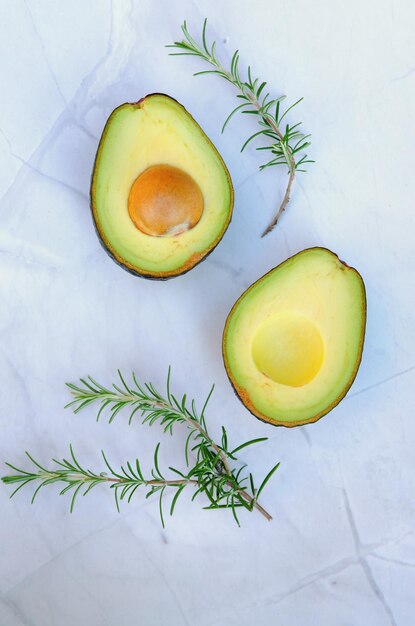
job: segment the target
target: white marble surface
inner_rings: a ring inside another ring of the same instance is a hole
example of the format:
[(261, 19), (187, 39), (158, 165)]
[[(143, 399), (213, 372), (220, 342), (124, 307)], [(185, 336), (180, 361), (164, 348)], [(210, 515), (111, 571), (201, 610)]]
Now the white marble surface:
[[(269, 525), (259, 515), (244, 515), (240, 531), (226, 514), (206, 512), (184, 499), (164, 531), (160, 530), (156, 502), (144, 503), (141, 496), (117, 515), (109, 491), (99, 490), (82, 500), (72, 517), (65, 499), (46, 489), (33, 507), (24, 491), (9, 502), (9, 489), (0, 484), (1, 522), (0, 561), (0, 626), (145, 626), (160, 625), (237, 626), (412, 626), (415, 622), (415, 431), (413, 393), (415, 379), (413, 130), (414, 110), (414, 3), (410, 0), (289, 1), (277, 0), (175, 1), (79, 0), (3, 0), (0, 4), (0, 299), (0, 460), (23, 463), (25, 448), (43, 460), (66, 453), (69, 441), (88, 465), (97, 466), (102, 447), (114, 463), (148, 453), (161, 434), (137, 424), (129, 429), (122, 417), (112, 425), (95, 422), (92, 410), (76, 417), (61, 408), (69, 398), (62, 383), (88, 373), (110, 383), (118, 366), (162, 385), (168, 363), (173, 365), (175, 387), (202, 399), (213, 380), (218, 385), (207, 417), (216, 433), (223, 422), (236, 437), (270, 436), (270, 440), (244, 456), (259, 476), (278, 458), (283, 463), (263, 499), (275, 518)], [(88, 210), (89, 179), (97, 142), (107, 116), (115, 106), (155, 91), (167, 92), (183, 103), (210, 135), (228, 164), (236, 189), (235, 217), (223, 241), (208, 260), (185, 276), (162, 284), (140, 280), (119, 269), (99, 247)], [(220, 340), (225, 317), (234, 301), (250, 283), (291, 254), (312, 245), (327, 245), (362, 272), (368, 291), (368, 332), (362, 367), (347, 400), (317, 424), (292, 430), (276, 429), (254, 420), (234, 396), (221, 363)], [(306, 98), (296, 114), (313, 135), (312, 155), (318, 162), (298, 180), (289, 209), (275, 232), (263, 241), (258, 236), (275, 210), (285, 177), (282, 171), (257, 172), (261, 154), (251, 149), (240, 155), (238, 150), (252, 120), (237, 118), (222, 137), (219, 126), (235, 100), (231, 87), (214, 77), (192, 78), (191, 71), (201, 66), (189, 58), (169, 58), (163, 45), (177, 38), (183, 17), (198, 31), (205, 15), (225, 57), (239, 46), (243, 63), (250, 62), (276, 92)], [(165, 442), (163, 460), (180, 453), (181, 437)]]

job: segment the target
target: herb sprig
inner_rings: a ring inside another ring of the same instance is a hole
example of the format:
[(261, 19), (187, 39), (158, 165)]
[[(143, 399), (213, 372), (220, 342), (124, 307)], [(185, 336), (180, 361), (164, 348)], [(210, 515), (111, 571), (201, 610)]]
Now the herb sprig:
[[(192, 500), (203, 493), (209, 501), (206, 509), (230, 509), (235, 520), (239, 524), (237, 509), (257, 510), (268, 520), (273, 519), (258, 501), (260, 494), (278, 467), (279, 462), (269, 471), (258, 488), (255, 487), (253, 476), (246, 471), (246, 466), (230, 467), (238, 460), (236, 454), (246, 447), (267, 440), (263, 437), (247, 441), (233, 448), (229, 447), (227, 431), (223, 426), (220, 444), (215, 443), (208, 433), (205, 416), (205, 411), (213, 390), (211, 389), (199, 414), (194, 401), (188, 401), (185, 394), (179, 399), (171, 392), (169, 368), (165, 395), (160, 394), (150, 382), (140, 385), (134, 373), (129, 385), (119, 370), (119, 382), (107, 388), (90, 377), (81, 379), (79, 384), (67, 384), (74, 398), (68, 405), (76, 413), (93, 404), (98, 404), (97, 421), (105, 413), (110, 424), (123, 409), (128, 409), (130, 425), (137, 414), (141, 414), (143, 422), (151, 426), (157, 422), (161, 425), (165, 433), (173, 434), (175, 424), (184, 424), (189, 431), (185, 442), (184, 451), (186, 472), (170, 466), (168, 478), (160, 469), (159, 458), (160, 443), (156, 446), (153, 457), (153, 467), (147, 478), (143, 473), (139, 460), (128, 462), (116, 472), (108, 461), (106, 455), (102, 452), (105, 470), (100, 472), (88, 470), (80, 464), (71, 445), (69, 459), (51, 459), (55, 466), (49, 469), (26, 453), (33, 466), (31, 470), (21, 469), (9, 463), (5, 464), (16, 473), (2, 477), (3, 483), (18, 485), (11, 494), (11, 498), (23, 487), (30, 484), (36, 485), (32, 498), (32, 503), (42, 487), (55, 483), (65, 483), (59, 495), (71, 493), (70, 511), (73, 511), (78, 494), (87, 495), (96, 485), (105, 484), (113, 489), (117, 510), (122, 500), (130, 501), (139, 487), (146, 489), (146, 499), (157, 493), (161, 520), (164, 527), (163, 498), (167, 489), (174, 489), (174, 494), (170, 506), (170, 515), (172, 515), (179, 497), (188, 485), (195, 489)], [(191, 465), (191, 453), (195, 461)]]
[(299, 129), (301, 122), (291, 125), (284, 121), (288, 113), (304, 99), (302, 97), (284, 110), (282, 104), (286, 97), (285, 95), (273, 99), (265, 88), (268, 83), (257, 78), (253, 78), (250, 65), (248, 66), (246, 79), (241, 78), (239, 67), (240, 54), (238, 49), (233, 54), (229, 70), (224, 67), (218, 58), (216, 50), (216, 41), (208, 45), (206, 36), (207, 20), (205, 18), (202, 32), (201, 43), (196, 42), (189, 32), (185, 20), (181, 27), (184, 37), (182, 41), (175, 42), (165, 47), (180, 50), (169, 54), (173, 56), (196, 56), (202, 59), (215, 69), (196, 72), (194, 76), (206, 74), (215, 74), (220, 76), (236, 87), (240, 92), (236, 97), (243, 101), (229, 114), (222, 128), (222, 133), (237, 110), (243, 113), (257, 116), (261, 129), (249, 137), (242, 146), (241, 153), (251, 141), (257, 137), (262, 136), (271, 141), (268, 145), (256, 148), (272, 153), (270, 159), (264, 164), (260, 166), (260, 170), (277, 165), (285, 165), (288, 169), (288, 181), (285, 193), (277, 213), (262, 235), (262, 237), (272, 231), (285, 209), (290, 199), (291, 188), (297, 171), (304, 171), (304, 165), (312, 162), (304, 152), (310, 144), (309, 138), (311, 134), (304, 134)]

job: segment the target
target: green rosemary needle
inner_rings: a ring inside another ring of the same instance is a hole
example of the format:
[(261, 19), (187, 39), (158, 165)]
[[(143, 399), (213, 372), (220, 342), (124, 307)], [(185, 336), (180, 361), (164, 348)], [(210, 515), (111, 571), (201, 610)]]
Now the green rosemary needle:
[[(70, 511), (72, 512), (78, 494), (86, 495), (98, 484), (107, 484), (113, 490), (117, 509), (122, 500), (130, 501), (139, 487), (146, 489), (146, 498), (157, 493), (161, 520), (164, 527), (163, 497), (167, 488), (174, 491), (169, 513), (173, 514), (178, 498), (188, 485), (194, 488), (192, 500), (203, 493), (208, 501), (207, 509), (229, 508), (239, 526), (238, 509), (256, 510), (269, 520), (273, 519), (258, 501), (260, 494), (278, 467), (278, 462), (268, 473), (257, 490), (252, 474), (246, 472), (246, 466), (231, 467), (237, 460), (236, 454), (244, 448), (267, 439), (259, 438), (247, 441), (231, 449), (228, 444), (227, 432), (223, 426), (220, 444), (214, 442), (208, 432), (205, 416), (206, 407), (213, 391), (213, 386), (199, 415), (194, 400), (188, 402), (185, 394), (180, 400), (170, 391), (170, 367), (169, 369), (165, 396), (161, 395), (151, 383), (139, 384), (135, 375), (132, 375), (132, 383), (128, 384), (119, 371), (119, 382), (108, 388), (89, 377), (80, 380), (79, 384), (68, 384), (74, 398), (67, 406), (72, 407), (75, 413), (92, 404), (98, 404), (97, 421), (106, 411), (110, 424), (123, 409), (128, 409), (129, 415), (128, 421), (130, 425), (137, 414), (141, 414), (144, 423), (152, 425), (158, 421), (165, 433), (173, 433), (174, 424), (184, 424), (188, 430), (184, 448), (186, 471), (172, 467), (168, 468), (170, 475), (166, 477), (159, 464), (159, 443), (155, 448), (150, 476), (144, 477), (138, 458), (133, 462), (128, 462), (116, 472), (102, 451), (105, 471), (98, 472), (85, 469), (78, 460), (71, 445), (69, 459), (51, 459), (55, 466), (49, 469), (26, 453), (33, 466), (31, 470), (21, 469), (9, 463), (5, 464), (15, 473), (2, 477), (3, 483), (18, 485), (11, 495), (12, 498), (23, 486), (30, 484), (36, 485), (32, 498), (32, 503), (42, 487), (55, 483), (65, 484), (59, 494), (72, 493)], [(192, 452), (193, 464), (189, 461)]]
[(185, 20), (181, 27), (184, 37), (182, 41), (171, 44), (165, 47), (180, 50), (169, 54), (173, 56), (197, 56), (210, 65), (213, 69), (196, 72), (195, 76), (206, 74), (215, 74), (220, 76), (236, 87), (240, 92), (236, 97), (242, 101), (229, 115), (222, 128), (222, 133), (230, 120), (237, 111), (257, 116), (261, 129), (249, 137), (242, 146), (241, 153), (251, 141), (257, 137), (262, 136), (268, 139), (270, 144), (256, 149), (271, 152), (271, 159), (260, 166), (260, 170), (276, 165), (285, 165), (288, 169), (288, 183), (280, 206), (275, 216), (262, 235), (262, 237), (272, 231), (287, 206), (296, 172), (304, 171), (303, 166), (307, 163), (312, 162), (303, 151), (310, 145), (309, 134), (303, 134), (299, 129), (301, 122), (291, 125), (287, 123), (282, 124), (287, 114), (304, 99), (302, 97), (283, 111), (282, 103), (287, 96), (282, 96), (272, 99), (265, 89), (267, 83), (262, 81), (258, 78), (253, 79), (250, 65), (247, 71), (247, 78), (241, 79), (239, 64), (240, 55), (238, 49), (233, 54), (229, 70), (224, 67), (218, 59), (216, 48), (216, 41), (208, 45), (206, 37), (207, 19), (205, 19), (202, 32), (201, 43), (197, 42), (190, 34)]

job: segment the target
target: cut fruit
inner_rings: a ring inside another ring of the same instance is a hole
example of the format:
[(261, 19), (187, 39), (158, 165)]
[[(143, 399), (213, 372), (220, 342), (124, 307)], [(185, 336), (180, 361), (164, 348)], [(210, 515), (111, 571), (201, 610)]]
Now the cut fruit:
[(364, 340), (366, 317), (366, 298), (363, 280), (358, 272), (343, 262), (332, 252), (324, 248), (310, 248), (292, 257), (255, 282), (236, 302), (227, 319), (223, 336), (223, 353), (226, 370), (236, 393), (244, 404), (255, 416), (273, 425), (296, 426), (316, 421), (336, 406), (348, 391), (356, 375), (361, 359)]
[(166, 279), (185, 273), (206, 257), (220, 241), (230, 221), (233, 207), (233, 188), (229, 173), (220, 155), (203, 131), (182, 105), (165, 94), (152, 94), (133, 104), (126, 103), (115, 109), (108, 119), (98, 149), (91, 183), (91, 204), (95, 225), (102, 244), (114, 260), (133, 273), (147, 278)]

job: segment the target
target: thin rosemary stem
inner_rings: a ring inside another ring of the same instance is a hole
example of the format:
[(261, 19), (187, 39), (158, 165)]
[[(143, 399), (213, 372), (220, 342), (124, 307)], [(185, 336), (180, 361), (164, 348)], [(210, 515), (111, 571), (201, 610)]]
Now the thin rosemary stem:
[(268, 521), (272, 521), (273, 518), (250, 494), (245, 491), (241, 490), (240, 493), (246, 500), (251, 506), (254, 501), (253, 507), (260, 512)]
[(288, 182), (284, 196), (280, 206), (275, 216), (267, 227), (262, 234), (261, 237), (265, 236), (272, 231), (277, 224), (282, 214), (286, 208), (289, 202), (290, 198), (291, 187), (293, 183), (295, 175), (295, 169), (291, 169), (289, 175)]
[(208, 441), (212, 448), (217, 454), (219, 458), (222, 462), (226, 470), (226, 474), (231, 474), (231, 472), (228, 461), (228, 458), (223, 451), (217, 445), (212, 439), (209, 435), (207, 429), (204, 429), (200, 423), (196, 420), (189, 416), (186, 412), (182, 412), (172, 405), (168, 403), (162, 403), (154, 403), (154, 407), (166, 408), (171, 411), (184, 418), (191, 427), (197, 429), (204, 437)]
[[(146, 486), (152, 485), (161, 486), (174, 486), (192, 484), (198, 484), (196, 480), (190, 479), (166, 480), (157, 480), (145, 480), (142, 484)], [(126, 480), (117, 478), (103, 477), (103, 481), (115, 483), (122, 483), (127, 482)]]
[[(149, 480), (144, 483), (147, 486), (151, 485), (168, 486), (174, 486), (191, 484), (198, 485), (198, 483), (196, 480), (188, 479), (184, 479), (180, 480)], [(257, 502), (254, 499), (249, 493), (242, 489), (238, 489), (238, 493), (250, 504), (254, 503), (253, 505), (269, 522), (273, 519), (271, 515)], [(116, 478), (105, 477), (103, 480), (107, 482), (118, 483), (125, 482), (124, 480)], [(227, 483), (231, 486), (233, 486), (232, 482)]]
[[(296, 165), (290, 146), (287, 146), (287, 159), (289, 170), (289, 176), (286, 190), (278, 210), (275, 216), (267, 227), (262, 233), (261, 238), (272, 232), (289, 202), (291, 189), (295, 177)], [(261, 116), (264, 121), (269, 125), (279, 138), (281, 142), (283, 139), (283, 135), (273, 118), (268, 116)], [(259, 112), (261, 106), (258, 100), (251, 91), (248, 96), (251, 103)]]
[[(223, 73), (232, 84), (241, 90), (243, 94), (247, 97), (252, 105), (256, 108), (264, 122), (274, 131), (281, 141), (283, 141), (283, 135), (275, 120), (270, 116), (265, 116), (260, 113), (261, 109), (261, 105), (254, 93), (245, 86), (236, 84), (231, 74), (221, 65), (215, 62), (205, 55), (204, 59)], [(288, 204), (290, 199), (291, 188), (294, 181), (296, 169), (296, 164), (290, 146), (287, 146), (287, 164), (289, 168), (289, 176), (286, 190), (278, 210), (275, 216), (260, 237), (263, 237), (270, 233), (275, 227)]]
[(196, 72), (195, 76), (206, 74), (217, 74), (229, 82), (241, 92), (237, 96), (239, 104), (230, 114), (223, 125), (222, 133), (230, 120), (237, 111), (258, 116), (258, 122), (262, 129), (249, 137), (242, 147), (242, 152), (251, 140), (261, 135), (272, 143), (261, 147), (257, 150), (267, 150), (271, 152), (271, 159), (260, 167), (260, 170), (276, 165), (285, 165), (288, 169), (288, 177), (286, 189), (276, 214), (262, 234), (262, 237), (271, 232), (279, 221), (289, 202), (292, 188), (297, 171), (304, 171), (303, 166), (307, 163), (314, 162), (307, 158), (307, 154), (300, 155), (310, 145), (309, 134), (305, 135), (299, 129), (301, 122), (293, 125), (283, 121), (286, 116), (302, 99), (301, 98), (283, 111), (281, 105), (285, 96), (272, 99), (265, 89), (267, 83), (252, 77), (251, 69), (248, 65), (247, 78), (242, 79), (239, 70), (239, 50), (235, 51), (232, 57), (229, 71), (219, 61), (216, 51), (216, 42), (208, 45), (206, 36), (207, 22), (205, 18), (202, 32), (201, 43), (197, 42), (189, 33), (186, 22), (180, 26), (185, 39), (166, 46), (177, 50), (169, 54), (181, 56), (185, 55), (196, 56), (202, 59), (214, 69)]
[[(145, 486), (175, 486), (191, 484), (198, 484), (196, 480), (190, 479), (184, 479), (164, 480), (152, 479), (150, 480), (144, 480), (141, 484)], [(91, 480), (91, 478), (82, 474), (73, 473), (71, 474), (64, 474), (64, 481), (74, 480), (87, 483)], [(105, 482), (112, 483), (121, 483), (121, 484), (129, 482), (127, 478), (114, 478), (100, 474), (98, 480), (103, 483)], [(51, 479), (51, 478), (63, 480), (62, 475), (58, 472), (56, 472), (52, 471), (43, 472), (38, 474), (38, 477), (44, 479)]]
[[(210, 437), (207, 432), (199, 423), (192, 419), (187, 416), (185, 416), (192, 425), (209, 441), (211, 446), (217, 453), (224, 466), (227, 475), (232, 476), (228, 461), (228, 457), (224, 453)], [(254, 503), (253, 505), (268, 521), (272, 521), (272, 516), (252, 497), (251, 497), (249, 493), (244, 490), (239, 488), (238, 493), (250, 504)], [(233, 487), (233, 483), (229, 480), (227, 484)]]
[[(143, 423), (151, 426), (157, 422), (161, 425), (165, 432), (173, 433), (173, 427), (181, 422), (189, 431), (185, 446), (186, 475), (171, 466), (169, 469), (180, 476), (167, 481), (160, 471), (158, 460), (159, 443), (154, 454), (154, 469), (146, 480), (137, 464), (137, 473), (140, 484), (147, 486), (150, 490), (150, 495), (160, 490), (160, 503), (165, 487), (170, 486), (178, 490), (172, 501), (172, 509), (174, 509), (177, 498), (188, 483), (197, 486), (194, 498), (200, 493), (205, 494), (210, 503), (207, 508), (229, 508), (238, 524), (235, 508), (256, 509), (267, 521), (273, 518), (258, 502), (261, 492), (280, 464), (274, 466), (263, 480), (259, 488), (255, 488), (252, 474), (244, 471), (246, 466), (242, 465), (239, 469), (232, 467), (234, 461), (238, 461), (236, 454), (242, 449), (267, 439), (262, 437), (246, 441), (233, 448), (229, 448), (227, 431), (222, 425), (222, 436), (219, 443), (215, 442), (209, 434), (205, 417), (205, 411), (213, 390), (211, 389), (204, 403), (202, 411), (198, 413), (194, 400), (188, 400), (186, 393), (180, 398), (174, 395), (170, 388), (170, 367), (167, 377), (166, 393), (162, 394), (150, 383), (139, 383), (134, 373), (132, 375), (133, 382), (129, 384), (120, 371), (118, 371), (120, 382), (105, 387), (89, 376), (80, 380), (80, 384), (67, 383), (74, 398), (67, 406), (72, 408), (76, 413), (93, 404), (101, 405), (96, 415), (98, 420), (105, 411), (110, 424), (122, 409), (127, 409), (129, 413), (129, 425), (135, 416), (141, 414)], [(130, 488), (134, 494), (133, 485), (138, 483), (131, 465), (127, 463), (127, 470), (121, 467), (121, 474), (113, 471), (104, 456), (105, 462), (110, 471), (111, 480), (106, 474), (95, 475), (85, 470), (85, 481), (92, 480), (98, 482), (106, 479), (113, 483), (116, 490), (120, 490), (120, 499), (124, 498)], [(75, 472), (79, 469), (71, 448), (72, 465), (64, 460), (63, 466)], [(189, 452), (193, 453), (195, 460), (193, 466), (189, 461)], [(57, 471), (50, 480), (59, 480)], [(16, 482), (15, 478), (5, 478), (9, 482)], [(127, 474), (127, 481), (123, 478)]]
[[(190, 427), (197, 429), (201, 433), (218, 455), (223, 464), (228, 474), (231, 474), (228, 458), (212, 439), (208, 433), (197, 420), (193, 419), (187, 412), (181, 411), (171, 403), (165, 401), (151, 400), (147, 400), (147, 404), (155, 408), (168, 409), (169, 412), (174, 413), (186, 420)], [(132, 403), (137, 401), (137, 396), (129, 393), (113, 393), (105, 395), (107, 398), (115, 402), (120, 400), (127, 401)], [(94, 396), (97, 400), (101, 399), (101, 393), (90, 393), (90, 396)]]
[[(157, 408), (167, 408), (171, 411), (185, 418), (186, 420), (192, 427), (197, 429), (205, 438), (218, 455), (223, 464), (226, 471), (226, 475), (232, 476), (228, 461), (228, 457), (225, 454), (211, 438), (208, 434), (207, 430), (202, 427), (200, 423), (193, 419), (184, 412), (179, 411), (177, 408), (166, 402), (154, 402), (153, 406)], [(247, 492), (241, 488), (236, 491), (250, 504), (254, 503), (253, 506), (259, 512), (269, 521), (273, 519), (271, 515)], [(181, 484), (180, 481), (165, 481), (165, 484)], [(228, 485), (233, 487), (233, 483), (229, 479)], [(158, 484), (154, 481), (150, 481), (146, 484)], [(186, 481), (189, 483), (193, 482), (197, 484), (197, 481)], [(137, 399), (133, 396), (130, 396), (131, 399)]]

